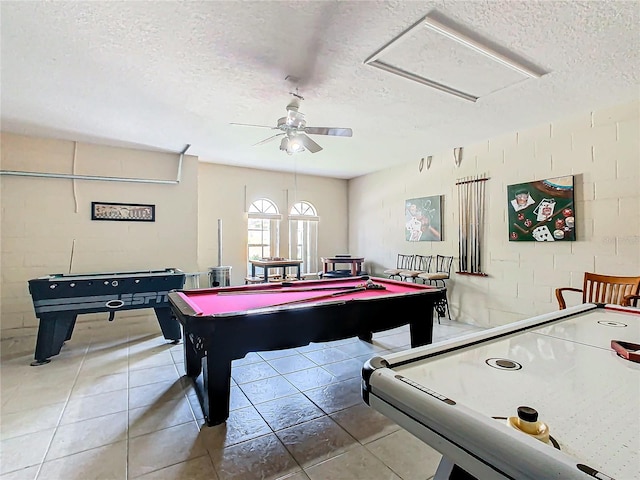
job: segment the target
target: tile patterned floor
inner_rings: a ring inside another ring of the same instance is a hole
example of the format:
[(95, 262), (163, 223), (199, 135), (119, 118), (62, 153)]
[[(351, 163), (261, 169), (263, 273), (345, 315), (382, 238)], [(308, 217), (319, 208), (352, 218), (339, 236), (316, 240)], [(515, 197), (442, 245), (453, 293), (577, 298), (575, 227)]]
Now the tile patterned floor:
[[(380, 479), (427, 480), (433, 476), (441, 455), (363, 403), (360, 396), (360, 370), (363, 362), (375, 354), (409, 348), (408, 326), (374, 335), (373, 345), (354, 338), (279, 351), (253, 353), (233, 362), (230, 418), (223, 426), (203, 427), (202, 413), (191, 383), (183, 377), (182, 346), (165, 343), (154, 317), (130, 317), (113, 323), (102, 321), (81, 322), (59, 355), (48, 366), (30, 367), (36, 337), (26, 336), (1, 341), (0, 480), (81, 480), (104, 479), (176, 480), (277, 479), (300, 480)], [(474, 326), (445, 321), (433, 328), (436, 342), (477, 330)]]

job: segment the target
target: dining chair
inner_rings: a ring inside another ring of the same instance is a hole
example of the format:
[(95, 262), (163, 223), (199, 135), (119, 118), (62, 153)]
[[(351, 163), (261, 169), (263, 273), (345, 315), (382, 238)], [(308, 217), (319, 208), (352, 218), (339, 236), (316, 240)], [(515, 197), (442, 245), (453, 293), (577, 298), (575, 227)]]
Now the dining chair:
[[(435, 261), (434, 272), (426, 273), (421, 273), (416, 277), (423, 280), (423, 284), (429, 282), (429, 284), (446, 288), (446, 280), (450, 278), (450, 272), (453, 261), (453, 256), (447, 256), (437, 255)], [(449, 320), (451, 320), (450, 311), (448, 305), (448, 300), (445, 291), (445, 298), (435, 306), (438, 318), (438, 323), (440, 323), (440, 317), (448, 316)]]
[(411, 269), (413, 264), (414, 259), (414, 255), (398, 254), (396, 268), (387, 269), (382, 272), (390, 278), (397, 277), (400, 279), (399, 273), (402, 271)]
[(400, 271), (398, 275), (404, 281), (411, 279), (415, 284), (418, 275), (429, 272), (430, 267), (433, 256), (415, 255), (413, 265), (411, 269), (405, 270)]
[(625, 300), (626, 297), (632, 297), (640, 294), (640, 276), (621, 276), (603, 275), (589, 272), (585, 272), (583, 282), (583, 288), (579, 289), (571, 287), (556, 288), (555, 292), (560, 311), (566, 308), (566, 302), (564, 298), (564, 292), (582, 292), (582, 303), (604, 303), (623, 305), (628, 302), (631, 302), (632, 298)]
[(623, 299), (622, 305), (625, 306), (631, 306), (636, 307), (638, 306), (638, 302), (640, 299), (640, 295), (626, 295)]

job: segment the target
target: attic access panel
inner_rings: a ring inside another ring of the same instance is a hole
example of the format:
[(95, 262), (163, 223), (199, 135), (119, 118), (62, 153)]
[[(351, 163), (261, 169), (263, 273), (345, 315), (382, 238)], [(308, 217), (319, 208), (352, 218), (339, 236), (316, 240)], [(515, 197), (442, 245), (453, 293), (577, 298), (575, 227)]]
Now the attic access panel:
[(458, 97), (474, 102), (479, 98), (503, 89), (529, 78), (538, 78), (546, 73), (513, 53), (461, 26), (434, 11), (428, 14), (365, 60), (366, 64), (417, 82)]

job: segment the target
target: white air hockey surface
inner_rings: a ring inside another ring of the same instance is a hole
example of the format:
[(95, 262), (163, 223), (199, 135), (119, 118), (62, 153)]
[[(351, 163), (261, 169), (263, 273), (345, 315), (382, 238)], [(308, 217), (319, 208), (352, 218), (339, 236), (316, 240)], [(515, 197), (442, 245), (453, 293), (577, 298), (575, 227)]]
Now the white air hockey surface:
[[(548, 425), (552, 437), (559, 443), (561, 451), (618, 480), (640, 479), (640, 364), (621, 359), (610, 347), (611, 339), (640, 343), (640, 314), (620, 309), (599, 308), (572, 315), (543, 327), (501, 336), (484, 342), (433, 355), (429, 358), (411, 361), (411, 355), (419, 358), (434, 347), (425, 347), (383, 357), (391, 366), (391, 371), (463, 406), (472, 414), (488, 418), (515, 416), (517, 407), (523, 405), (535, 408), (539, 413), (539, 419)], [(488, 359), (508, 359), (523, 367), (514, 371), (495, 368), (495, 362)], [(491, 330), (465, 338), (490, 337)], [(458, 344), (463, 346), (466, 340), (458, 340)], [(376, 383), (372, 377), (372, 392)]]

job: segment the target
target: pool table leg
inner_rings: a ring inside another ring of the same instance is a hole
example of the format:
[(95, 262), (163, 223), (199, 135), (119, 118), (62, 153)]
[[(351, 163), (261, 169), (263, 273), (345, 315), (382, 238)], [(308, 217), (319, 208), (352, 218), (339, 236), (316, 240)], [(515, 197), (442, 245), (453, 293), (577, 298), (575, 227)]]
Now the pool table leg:
[(203, 362), (203, 378), (204, 386), (203, 397), (201, 402), (205, 419), (208, 426), (217, 425), (226, 421), (229, 415), (229, 409), (231, 378), (231, 359), (228, 360), (206, 356)]
[(433, 308), (428, 308), (426, 311), (426, 319), (417, 319), (410, 323), (410, 329), (411, 347), (413, 348), (424, 345), (431, 344), (433, 340)]
[(199, 353), (194, 341), (201, 340), (199, 338), (185, 332), (185, 338), (183, 346), (185, 365), (185, 375), (194, 379), (198, 377), (202, 370), (202, 361), (203, 355)]
[(180, 323), (172, 316), (171, 307), (155, 307), (154, 309), (161, 329), (165, 339), (172, 340), (174, 344), (180, 343), (181, 335)]
[(367, 332), (365, 333), (359, 334), (358, 337), (361, 341), (362, 340), (372, 344), (373, 334), (372, 332)]
[(67, 340), (71, 338), (77, 315), (64, 313), (53, 315), (45, 315), (41, 316), (38, 330), (34, 360), (30, 366), (39, 366), (50, 362), (49, 357), (59, 354), (63, 344)]

